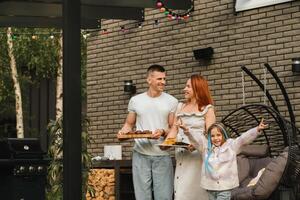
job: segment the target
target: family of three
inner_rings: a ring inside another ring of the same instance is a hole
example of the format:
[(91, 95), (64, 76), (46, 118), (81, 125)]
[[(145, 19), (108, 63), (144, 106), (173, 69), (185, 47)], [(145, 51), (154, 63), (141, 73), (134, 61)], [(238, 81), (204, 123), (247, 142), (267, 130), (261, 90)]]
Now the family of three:
[[(143, 131), (148, 130), (152, 131), (153, 135), (152, 139), (136, 139), (133, 150), (132, 161), (132, 171), (135, 196), (136, 200), (230, 200), (231, 190), (239, 185), (238, 180), (236, 156), (239, 153), (240, 147), (253, 141), (267, 125), (262, 122), (256, 127), (244, 133), (239, 137), (235, 139), (228, 138), (225, 128), (220, 123), (216, 123), (216, 118), (212, 99), (207, 81), (200, 75), (194, 74), (187, 81), (184, 90), (183, 88), (185, 101), (178, 103), (178, 100), (172, 96), (164, 92), (166, 81), (166, 71), (161, 65), (152, 65), (148, 68), (146, 79), (149, 87), (147, 91), (132, 97), (129, 102), (128, 109), (128, 114), (124, 124), (118, 134), (126, 134), (134, 129)], [(191, 144), (186, 148), (176, 148), (175, 154), (176, 160), (175, 174), (174, 176), (172, 161), (168, 152), (163, 149), (158, 145), (171, 138), (176, 138), (176, 141)]]

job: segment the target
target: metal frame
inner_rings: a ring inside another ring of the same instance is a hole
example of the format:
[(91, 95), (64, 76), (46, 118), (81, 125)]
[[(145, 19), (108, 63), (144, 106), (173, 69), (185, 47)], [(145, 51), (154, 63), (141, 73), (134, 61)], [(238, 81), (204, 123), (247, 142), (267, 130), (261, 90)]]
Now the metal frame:
[[(280, 80), (278, 76), (267, 62), (264, 65), (271, 74), (275, 80), (278, 85), (286, 103), (290, 118), (292, 124), (295, 124), (295, 116), (293, 111), (292, 106), (285, 88), (283, 85), (282, 81)], [(245, 66), (241, 66), (242, 70), (246, 72), (258, 85), (261, 89), (263, 91), (265, 90), (264, 86), (255, 75), (248, 70)], [(270, 94), (268, 90), (266, 90), (266, 95), (272, 106), (277, 112), (279, 112), (278, 108), (274, 100)], [(297, 131), (296, 128), (293, 128), (293, 135), (297, 135)]]
[[(264, 86), (254, 74), (248, 69), (244, 66), (240, 67), (242, 68), (242, 70), (246, 72), (258, 85), (262, 90), (263, 91), (265, 90)], [(278, 112), (278, 108), (275, 102), (270, 94), (268, 90), (266, 90), (266, 95), (271, 104), (274, 109)]]
[(265, 63), (264, 65), (268, 70), (276, 81), (279, 86), (283, 96), (284, 96), (285, 101), (288, 108), (289, 113), (291, 122), (293, 124), (295, 124), (295, 116), (293, 112), (291, 104), (287, 93), (286, 90), (283, 85), (281, 81), (277, 75), (268, 63)]

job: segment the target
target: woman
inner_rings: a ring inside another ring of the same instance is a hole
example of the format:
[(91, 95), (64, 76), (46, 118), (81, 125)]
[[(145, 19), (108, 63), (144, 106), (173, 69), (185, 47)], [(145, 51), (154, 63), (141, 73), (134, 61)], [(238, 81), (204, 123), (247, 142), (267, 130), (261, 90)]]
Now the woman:
[[(172, 127), (165, 142), (176, 137), (176, 141), (191, 144), (188, 138), (179, 127), (180, 124), (184, 124), (188, 128), (195, 139), (200, 139), (201, 135), (203, 135), (209, 126), (215, 122), (215, 116), (212, 97), (211, 97), (207, 81), (200, 75), (195, 74), (189, 78), (183, 91), (184, 91), (185, 103), (179, 103), (176, 112), (176, 122)], [(200, 187), (202, 159), (200, 153), (193, 148), (177, 148), (175, 152), (176, 160), (176, 167), (174, 181), (174, 200), (207, 200), (208, 196), (206, 191)]]

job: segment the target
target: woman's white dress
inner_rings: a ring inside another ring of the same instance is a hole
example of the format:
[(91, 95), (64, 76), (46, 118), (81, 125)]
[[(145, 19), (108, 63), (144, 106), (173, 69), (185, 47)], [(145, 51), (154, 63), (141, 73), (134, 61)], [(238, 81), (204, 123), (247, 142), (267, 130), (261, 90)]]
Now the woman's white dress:
[[(174, 181), (174, 200), (207, 200), (208, 196), (206, 191), (200, 187), (200, 183), (202, 164), (202, 157), (198, 150), (191, 152), (183, 148), (177, 148), (175, 152), (176, 161), (176, 165)], [(175, 115), (180, 118), (181, 118), (182, 122), (189, 128), (190, 132), (195, 138), (200, 140), (200, 134), (204, 134), (205, 126), (205, 121), (204, 117), (207, 112), (209, 107), (213, 106), (208, 104), (202, 112), (189, 113), (185, 113), (180, 111)], [(183, 132), (180, 128), (177, 137), (177, 141), (181, 142), (190, 143), (187, 137)]]

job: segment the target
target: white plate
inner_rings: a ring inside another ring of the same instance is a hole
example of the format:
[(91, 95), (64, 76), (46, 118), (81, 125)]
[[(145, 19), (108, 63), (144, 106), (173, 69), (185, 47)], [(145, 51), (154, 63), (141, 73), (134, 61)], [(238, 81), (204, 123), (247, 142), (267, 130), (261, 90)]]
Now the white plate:
[(156, 144), (157, 146), (166, 147), (176, 147), (187, 148), (188, 146), (188, 144), (184, 145), (183, 144), (179, 145), (175, 144), (173, 145), (161, 144)]

